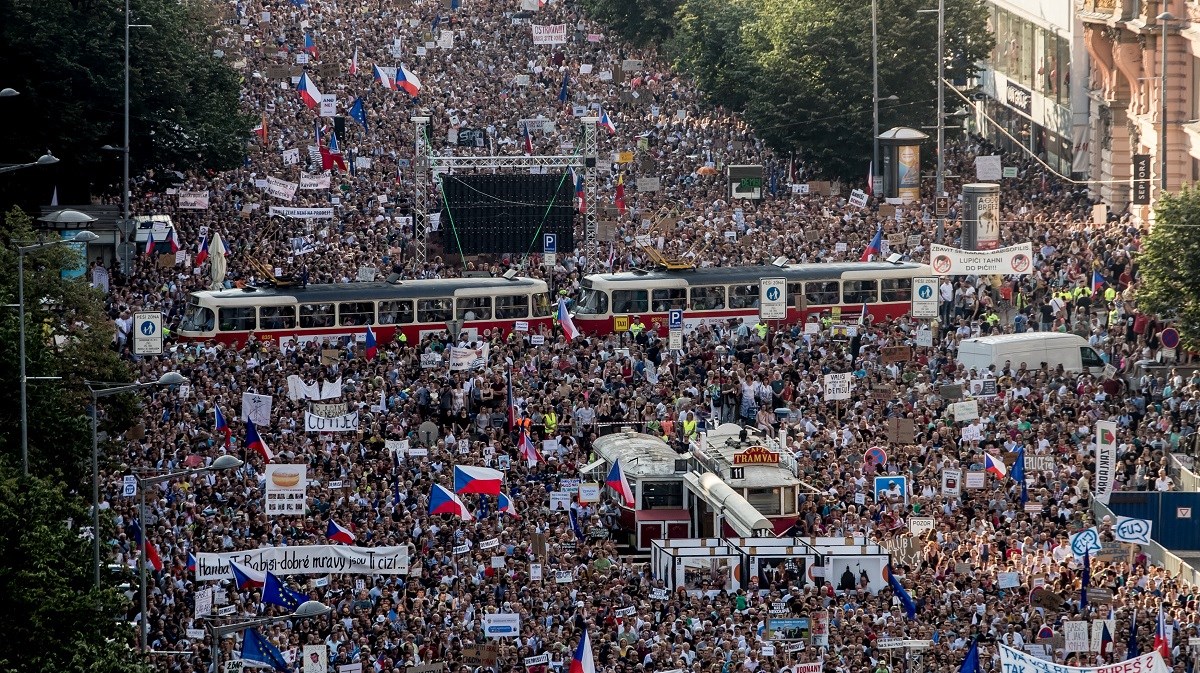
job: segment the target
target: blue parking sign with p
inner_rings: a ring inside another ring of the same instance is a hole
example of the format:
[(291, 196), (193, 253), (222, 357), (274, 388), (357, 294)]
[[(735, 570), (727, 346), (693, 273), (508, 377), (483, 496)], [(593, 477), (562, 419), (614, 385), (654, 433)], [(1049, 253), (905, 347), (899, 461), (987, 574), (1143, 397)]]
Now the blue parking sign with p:
[(557, 235), (554, 233), (546, 233), (544, 236), (544, 253), (556, 253), (557, 243)]
[(683, 310), (679, 309), (673, 309), (669, 311), (668, 320), (669, 323), (668, 328), (672, 330), (683, 328)]

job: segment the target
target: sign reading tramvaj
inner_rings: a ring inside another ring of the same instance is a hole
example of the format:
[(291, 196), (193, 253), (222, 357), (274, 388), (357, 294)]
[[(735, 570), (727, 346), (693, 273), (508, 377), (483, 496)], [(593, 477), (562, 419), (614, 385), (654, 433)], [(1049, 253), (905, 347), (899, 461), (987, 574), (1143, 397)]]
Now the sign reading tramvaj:
[(356, 411), (347, 414), (331, 417), (322, 416), (311, 412), (305, 412), (305, 432), (346, 432), (359, 430), (359, 415)]

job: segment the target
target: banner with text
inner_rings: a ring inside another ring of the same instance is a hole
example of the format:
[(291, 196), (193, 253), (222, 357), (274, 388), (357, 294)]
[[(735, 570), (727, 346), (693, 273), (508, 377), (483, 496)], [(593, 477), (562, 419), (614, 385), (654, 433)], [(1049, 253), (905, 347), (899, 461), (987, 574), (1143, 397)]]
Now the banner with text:
[(543, 25), (539, 25), (531, 24), (533, 42), (538, 45), (547, 44), (565, 44), (567, 41), (567, 34), (568, 28), (567, 24)]
[(409, 571), (408, 546), (374, 547), (370, 548), (339, 545), (310, 545), (287, 547), (268, 547), (255, 550), (223, 553), (196, 553), (196, 581), (232, 579), (229, 563), (231, 559), (258, 571), (269, 571), (278, 576), (291, 575), (362, 574), (407, 575)]
[(305, 432), (344, 432), (357, 430), (359, 426), (359, 416), (358, 411), (334, 417), (327, 417), (306, 411), (305, 416)]
[(178, 195), (178, 209), (208, 209), (210, 195), (208, 191), (180, 191)]
[(956, 275), (1022, 275), (1032, 273), (1032, 243), (1025, 243), (987, 251), (969, 251), (935, 244), (931, 245), (930, 262), (934, 272), (939, 276)]
[(299, 185), (299, 190), (311, 190), (328, 189), (331, 185), (331, 176), (327, 173), (319, 175), (312, 175), (302, 174)]
[(269, 216), (274, 217), (283, 217), (293, 219), (333, 219), (333, 208), (310, 208), (269, 206)]
[(298, 183), (287, 181), (269, 175), (266, 180), (266, 191), (272, 196), (286, 201), (290, 201), (294, 199), (296, 192), (299, 187)]
[(1170, 669), (1166, 665), (1160, 653), (1155, 651), (1121, 662), (1099, 667), (1073, 667), (1039, 659), (1032, 655), (1000, 644), (1001, 673), (1169, 673)]
[(1117, 464), (1117, 446), (1116, 437), (1117, 425), (1115, 421), (1096, 421), (1095, 454), (1096, 466), (1094, 494), (1100, 502), (1107, 504), (1113, 490)]

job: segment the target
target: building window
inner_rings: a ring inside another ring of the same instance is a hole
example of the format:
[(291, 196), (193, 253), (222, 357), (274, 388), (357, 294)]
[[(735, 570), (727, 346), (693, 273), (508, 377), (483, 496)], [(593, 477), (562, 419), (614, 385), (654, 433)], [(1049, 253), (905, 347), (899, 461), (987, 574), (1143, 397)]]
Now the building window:
[(765, 516), (773, 516), (781, 514), (781, 489), (778, 487), (774, 488), (760, 489), (747, 489), (746, 494), (747, 501), (761, 514)]

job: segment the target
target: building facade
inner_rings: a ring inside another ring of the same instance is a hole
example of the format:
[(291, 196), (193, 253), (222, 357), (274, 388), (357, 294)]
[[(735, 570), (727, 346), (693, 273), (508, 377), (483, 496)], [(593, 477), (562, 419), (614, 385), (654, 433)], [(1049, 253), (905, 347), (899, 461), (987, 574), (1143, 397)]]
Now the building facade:
[(981, 73), (980, 84), (984, 98), (973, 124), (978, 131), (1007, 150), (1015, 150), (1017, 144), (1038, 156), (1060, 174), (1083, 179), (1087, 172), (1087, 98), (1086, 94), (1087, 54), (1084, 44), (1082, 26), (1071, 0), (988, 0), (989, 24), (996, 38), (996, 46)]
[[(1087, 100), (1089, 108), (1088, 169), (1101, 198), (1119, 213), (1127, 206), (1139, 220), (1150, 221), (1151, 205), (1161, 192), (1165, 169), (1167, 191), (1174, 191), (1200, 177), (1200, 108), (1197, 57), (1200, 52), (1200, 35), (1192, 22), (1200, 18), (1200, 5), (1182, 0), (1078, 0), (1077, 6), (1090, 65), (1087, 81)], [(1156, 18), (1165, 11), (1176, 18), (1162, 23)], [(1164, 26), (1165, 30), (1166, 69), (1163, 77)], [(1165, 147), (1162, 141), (1165, 122)]]

